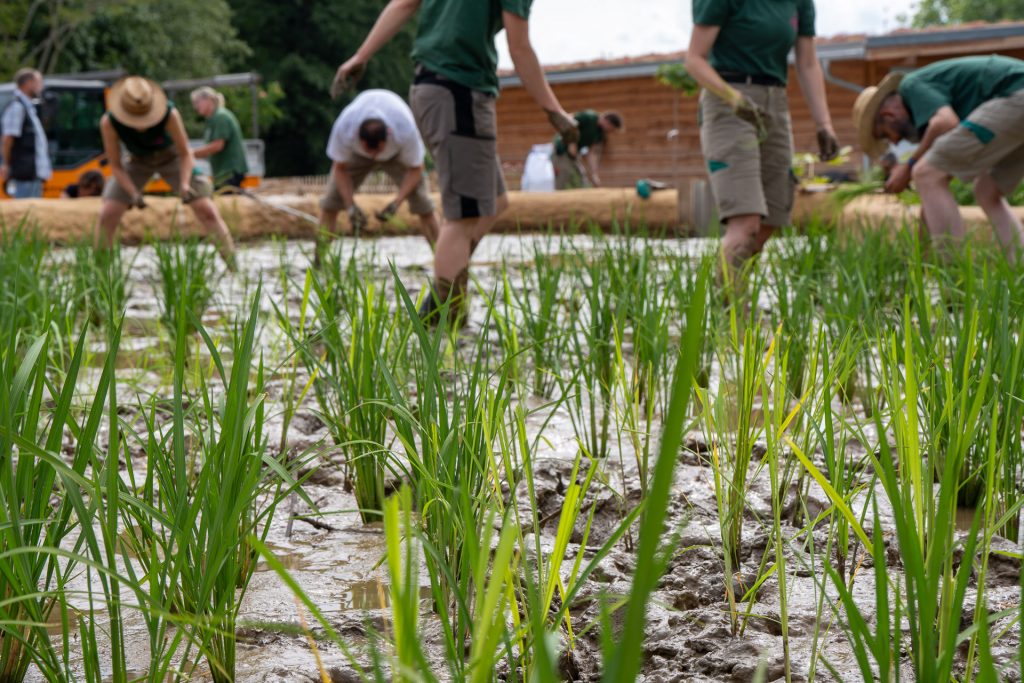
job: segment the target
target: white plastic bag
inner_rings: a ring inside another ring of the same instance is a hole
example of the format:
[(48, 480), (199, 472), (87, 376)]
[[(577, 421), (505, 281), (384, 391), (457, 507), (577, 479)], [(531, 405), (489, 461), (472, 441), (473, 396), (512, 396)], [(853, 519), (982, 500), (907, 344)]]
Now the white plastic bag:
[(533, 146), (526, 160), (521, 181), (521, 190), (527, 192), (551, 192), (555, 190), (555, 176), (551, 158), (553, 151), (553, 144), (546, 143)]

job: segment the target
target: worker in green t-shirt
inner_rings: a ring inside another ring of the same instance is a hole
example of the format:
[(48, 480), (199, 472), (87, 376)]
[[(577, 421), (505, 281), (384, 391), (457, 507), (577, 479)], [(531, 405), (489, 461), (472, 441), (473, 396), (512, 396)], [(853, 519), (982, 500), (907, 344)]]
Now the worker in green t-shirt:
[(815, 49), (815, 7), (812, 0), (693, 0), (693, 28), (685, 68), (703, 89), (700, 98), (700, 126), (701, 144), (719, 214), (726, 228), (722, 241), (723, 260), (732, 271), (761, 251), (765, 243), (776, 230), (790, 223), (795, 184), (791, 171), (793, 152), (791, 120), (787, 98), (788, 54), (795, 49), (795, 70), (815, 122), (821, 159), (828, 160), (837, 157), (839, 148), (827, 104), (823, 72)]
[(212, 88), (203, 86), (193, 91), (191, 97), (193, 107), (207, 122), (204, 138), (204, 144), (193, 151), (195, 158), (209, 158), (212, 169), (215, 190), (227, 187), (240, 189), (248, 170), (243, 137), (240, 125), (235, 115), (225, 107), (223, 95)]
[(370, 58), (418, 13), (418, 28), (411, 55), (416, 67), (409, 99), (420, 133), (437, 166), (443, 218), (435, 248), (434, 281), (431, 295), (426, 297), (420, 315), (426, 320), (436, 321), (441, 303), (452, 299), (449, 322), (461, 319), (471, 254), (509, 204), (497, 149), (496, 99), (499, 89), (495, 35), (505, 29), (511, 58), (526, 90), (545, 111), (554, 128), (569, 142), (575, 142), (575, 121), (562, 107), (548, 84), (529, 37), (529, 14), (532, 0), (391, 0), (354, 56), (339, 67), (331, 91), (336, 95), (360, 76)]
[(854, 104), (853, 117), (864, 153), (875, 159), (883, 155), (891, 143), (906, 139), (919, 145), (907, 161), (894, 167), (886, 184), (887, 192), (901, 193), (913, 181), (921, 198), (923, 219), (934, 241), (959, 243), (965, 235), (964, 223), (949, 184), (953, 176), (974, 183), (975, 199), (989, 218), (1008, 257), (1019, 260), (1024, 241), (1024, 227), (1005, 199), (1024, 181), (1024, 61), (1000, 55), (958, 58), (936, 62), (909, 74), (891, 73), (877, 87), (866, 88)]
[(583, 188), (584, 176), (591, 187), (601, 187), (598, 169), (605, 149), (605, 145), (611, 135), (623, 129), (623, 119), (619, 113), (611, 111), (600, 114), (593, 110), (588, 109), (573, 114), (577, 124), (579, 139), (575, 145), (566, 145), (560, 135), (556, 135), (551, 159), (554, 169), (556, 190)]

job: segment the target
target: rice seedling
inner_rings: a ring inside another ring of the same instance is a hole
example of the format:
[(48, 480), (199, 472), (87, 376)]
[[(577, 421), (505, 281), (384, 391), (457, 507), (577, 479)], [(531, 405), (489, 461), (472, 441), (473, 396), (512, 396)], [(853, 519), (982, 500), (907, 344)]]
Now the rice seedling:
[(387, 292), (382, 284), (362, 280), (354, 255), (345, 262), (333, 250), (327, 254), (318, 272), (307, 278), (307, 286), (316, 302), (316, 319), (320, 329), (312, 336), (306, 334), (303, 317), (297, 330), (287, 323), (289, 333), (313, 379), (313, 387), (322, 416), (336, 444), (342, 447), (364, 523), (380, 521), (383, 507), (385, 477), (396, 470), (390, 459), (388, 445), (390, 430), (389, 411), (383, 403), (391, 394), (385, 380), (384, 366), (403, 385), (403, 357), (411, 331), (403, 316), (394, 315), (389, 305)]
[[(180, 330), (189, 338), (198, 330), (195, 321), (201, 321), (215, 293), (215, 265), (217, 256), (215, 251), (193, 238), (179, 243), (156, 242), (154, 246), (160, 278), (160, 319), (174, 343)], [(183, 320), (178, 320), (179, 313), (185, 316)]]

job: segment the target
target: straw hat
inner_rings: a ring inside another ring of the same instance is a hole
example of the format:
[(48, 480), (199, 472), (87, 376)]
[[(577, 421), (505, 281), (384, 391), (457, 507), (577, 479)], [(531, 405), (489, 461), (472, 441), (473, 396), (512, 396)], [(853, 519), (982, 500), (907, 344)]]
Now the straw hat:
[(876, 117), (882, 104), (887, 97), (897, 91), (903, 77), (903, 73), (889, 73), (878, 86), (869, 86), (860, 93), (855, 102), (852, 116), (854, 125), (858, 132), (860, 146), (863, 152), (873, 159), (880, 157), (888, 150), (889, 141), (881, 138), (876, 138), (874, 134)]
[(121, 124), (141, 130), (152, 128), (163, 120), (167, 113), (167, 95), (156, 82), (139, 76), (127, 76), (118, 81), (111, 87), (108, 99), (108, 106), (111, 113)]

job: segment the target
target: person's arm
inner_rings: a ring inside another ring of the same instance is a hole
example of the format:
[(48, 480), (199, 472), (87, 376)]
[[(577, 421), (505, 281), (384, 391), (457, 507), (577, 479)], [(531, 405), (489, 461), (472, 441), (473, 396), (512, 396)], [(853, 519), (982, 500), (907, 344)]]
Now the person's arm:
[(334, 162), (332, 165), (332, 179), (342, 199), (342, 201), (346, 209), (351, 208), (354, 204), (354, 188), (351, 177), (346, 165), (340, 162)]
[(120, 139), (107, 114), (101, 118), (100, 127), (104, 152), (111, 169), (112, 175), (121, 187), (132, 199), (134, 205), (141, 192), (135, 185), (130, 176), (124, 168), (122, 163)]
[(897, 165), (892, 171), (885, 186), (886, 192), (899, 193), (907, 188), (911, 180), (913, 167), (928, 151), (938, 138), (957, 127), (961, 121), (952, 107), (946, 105), (939, 108), (929, 120), (926, 130), (917, 148), (908, 161)]
[(200, 159), (209, 157), (222, 151), (226, 145), (225, 140), (221, 139), (215, 139), (199, 147), (192, 150), (194, 157)]
[(413, 192), (421, 181), (423, 174), (423, 166), (408, 167), (393, 202), (396, 207), (401, 205)]
[[(529, 37), (529, 20), (508, 11), (503, 11), (503, 22), (506, 32), (509, 51), (517, 74), (526, 90), (536, 102), (540, 106), (548, 113), (549, 120), (559, 133), (566, 137), (572, 138), (576, 128), (575, 120), (564, 109), (551, 89)], [(573, 141), (570, 139), (566, 141), (568, 148)]]
[(838, 154), (838, 143), (828, 107), (824, 75), (812, 36), (799, 36), (795, 48), (796, 58), (795, 62), (796, 70), (801, 89), (808, 104), (817, 127), (820, 155), (824, 161), (832, 159)]
[(709, 91), (735, 108), (743, 99), (743, 95), (723, 80), (715, 68), (710, 64), (709, 57), (712, 48), (717, 40), (721, 27), (714, 25), (695, 25), (691, 33), (691, 39), (685, 60), (685, 67), (687, 71), (701, 87)]
[(191, 182), (194, 160), (182, 118), (177, 109), (172, 109), (167, 124), (168, 131), (177, 150), (179, 159), (181, 193), (184, 195), (191, 191)]
[(354, 55), (338, 68), (332, 87), (332, 96), (337, 97), (348, 87), (349, 80), (358, 80), (370, 59), (399, 32), (403, 25), (413, 17), (420, 7), (420, 0), (391, 0), (380, 14), (372, 29)]
[(13, 146), (14, 137), (8, 135), (4, 135), (0, 144), (2, 147), (2, 161), (0, 161), (0, 182), (6, 182), (9, 175), (9, 161)]

